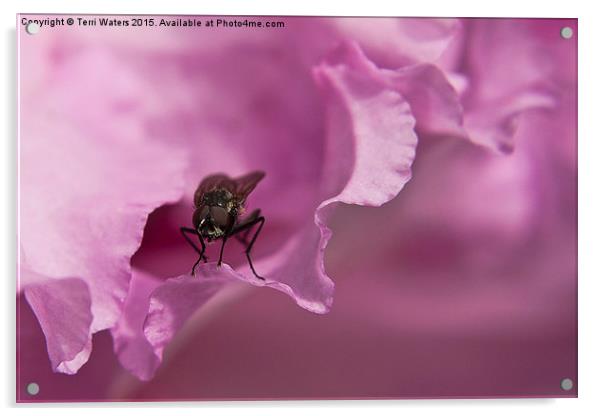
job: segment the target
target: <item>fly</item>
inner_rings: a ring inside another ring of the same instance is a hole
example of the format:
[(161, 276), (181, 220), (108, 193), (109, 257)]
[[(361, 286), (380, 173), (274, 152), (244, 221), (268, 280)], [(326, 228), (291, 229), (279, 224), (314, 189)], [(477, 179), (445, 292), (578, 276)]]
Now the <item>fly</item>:
[[(246, 246), (245, 253), (253, 273), (258, 279), (266, 280), (255, 271), (250, 255), (251, 250), (265, 222), (265, 218), (261, 216), (260, 209), (255, 210), (245, 217), (241, 218), (246, 200), (249, 195), (265, 175), (263, 171), (255, 171), (237, 178), (231, 178), (224, 174), (214, 174), (203, 179), (197, 188), (194, 195), (194, 210), (192, 221), (194, 228), (179, 227), (183, 236), (200, 256), (193, 266), (191, 274), (194, 275), (195, 269), (201, 260), (208, 262), (205, 255), (206, 243), (222, 240), (218, 265), (221, 265), (226, 241), (233, 236)], [(246, 239), (253, 228), (256, 224), (260, 224), (250, 241)], [(191, 234), (197, 236), (201, 245), (200, 250), (189, 235)]]

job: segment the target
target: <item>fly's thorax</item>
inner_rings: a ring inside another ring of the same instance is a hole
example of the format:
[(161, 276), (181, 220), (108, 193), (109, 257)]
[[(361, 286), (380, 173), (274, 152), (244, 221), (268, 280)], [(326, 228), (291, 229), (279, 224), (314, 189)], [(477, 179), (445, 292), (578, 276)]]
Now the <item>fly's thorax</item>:
[(202, 205), (213, 206), (219, 206), (225, 208), (227, 208), (235, 199), (234, 195), (228, 190), (224, 188), (217, 188), (203, 194), (202, 201)]

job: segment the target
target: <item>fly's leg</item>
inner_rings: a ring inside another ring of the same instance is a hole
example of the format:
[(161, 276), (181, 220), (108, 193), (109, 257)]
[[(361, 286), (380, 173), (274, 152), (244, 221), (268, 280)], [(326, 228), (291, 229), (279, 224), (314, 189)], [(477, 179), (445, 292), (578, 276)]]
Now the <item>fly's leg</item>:
[[(247, 247), (249, 243), (247, 239), (252, 229), (252, 226), (246, 226), (250, 223), (257, 219), (260, 215), (260, 209), (256, 209), (248, 215), (245, 219), (235, 226), (233, 233), (236, 239)], [(237, 234), (239, 232), (244, 230), (243, 235)]]
[[(198, 259), (195, 263), (192, 268), (191, 275), (195, 276), (194, 275), (195, 270), (201, 259), (205, 262), (207, 262), (207, 257), (204, 255), (206, 247), (204, 241), (200, 235), (194, 229), (185, 227), (180, 227), (180, 230), (183, 236), (186, 240), (193, 248), (199, 255)], [(201, 244), (202, 249), (199, 249), (190, 238), (187, 234), (192, 234), (198, 237)]]
[(217, 265), (220, 266), (221, 266), (223, 255), (224, 249), (227, 239), (227, 238), (225, 235), (222, 240), (222, 244), (221, 246), (219, 259)]
[(250, 243), (247, 240), (247, 238), (251, 230), (251, 228), (248, 228), (244, 233), (242, 236), (237, 234), (235, 236), (236, 239), (240, 242), (246, 246)]
[[(257, 216), (251, 220), (245, 222), (241, 224), (234, 228), (232, 234), (236, 234), (242, 231), (247, 231), (246, 235), (250, 229), (256, 224), (260, 224), (258, 228), (250, 242), (247, 246), (245, 253), (249, 263), (249, 265), (254, 275), (259, 279), (265, 281), (265, 278), (258, 275), (253, 265), (250, 255), (253, 246), (258, 236), (262, 229), (266, 219), (262, 216)], [(259, 209), (255, 212), (259, 215)]]

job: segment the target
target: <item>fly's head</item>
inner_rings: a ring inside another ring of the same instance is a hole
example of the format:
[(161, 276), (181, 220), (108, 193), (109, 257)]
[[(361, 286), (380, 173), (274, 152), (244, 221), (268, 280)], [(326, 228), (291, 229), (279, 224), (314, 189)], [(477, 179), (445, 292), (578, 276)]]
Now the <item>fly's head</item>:
[(238, 216), (239, 208), (237, 201), (232, 193), (225, 189), (217, 189), (207, 193), (203, 196), (202, 203), (194, 212), (193, 222), (197, 231), (202, 237), (210, 242), (224, 237), (234, 224)]

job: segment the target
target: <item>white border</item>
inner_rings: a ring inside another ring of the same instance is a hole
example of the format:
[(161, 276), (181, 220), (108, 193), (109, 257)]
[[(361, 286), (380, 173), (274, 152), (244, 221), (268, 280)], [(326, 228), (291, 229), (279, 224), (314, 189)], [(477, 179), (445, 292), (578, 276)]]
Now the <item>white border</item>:
[[(15, 411), (15, 303), (14, 299), (15, 253), (16, 172), (15, 101), (15, 16), (17, 12), (54, 13), (214, 14), (367, 15), (434, 16), (564, 17), (579, 17), (579, 313), (579, 399), (545, 399), (399, 401), (263, 402), (223, 403), (180, 403), (61, 405), (44, 406), (43, 412), (50, 414), (80, 413), (75, 406), (82, 406), (91, 414), (105, 414), (108, 407), (127, 407), (129, 412), (151, 416), (180, 411), (187, 414), (279, 414), (285, 411), (289, 414), (329, 414), (343, 410), (346, 414), (357, 415), (373, 412), (398, 415), (402, 412), (426, 414), (498, 415), (510, 413), (537, 415), (602, 414), (601, 354), (602, 348), (599, 319), (602, 315), (602, 271), (600, 259), (602, 251), (597, 239), (601, 234), (602, 199), (599, 191), (602, 187), (602, 133), (596, 121), (601, 119), (599, 99), (602, 95), (600, 80), (602, 73), (599, 42), (602, 37), (602, 25), (591, 2), (558, 1), (534, 2), (507, 0), (500, 2), (474, 2), (470, 0), (398, 2), (383, 0), (370, 0), (362, 3), (307, 0), (293, 4), (277, 1), (256, 0), (252, 1), (236, 0), (203, 3), (180, 0), (147, 0), (143, 2), (128, 2), (116, 0), (88, 0), (84, 2), (37, 0), (22, 0), (17, 3), (4, 1), (0, 3), (3, 39), (1, 60), (3, 98), (0, 103), (4, 136), (2, 143), (2, 190), (3, 196), (1, 228), (4, 232), (0, 250), (4, 272), (6, 311), (4, 326), (7, 335), (0, 344), (4, 375), (1, 379), (2, 402), (11, 412)], [(37, 406), (20, 406), (27, 413), (39, 410)]]

